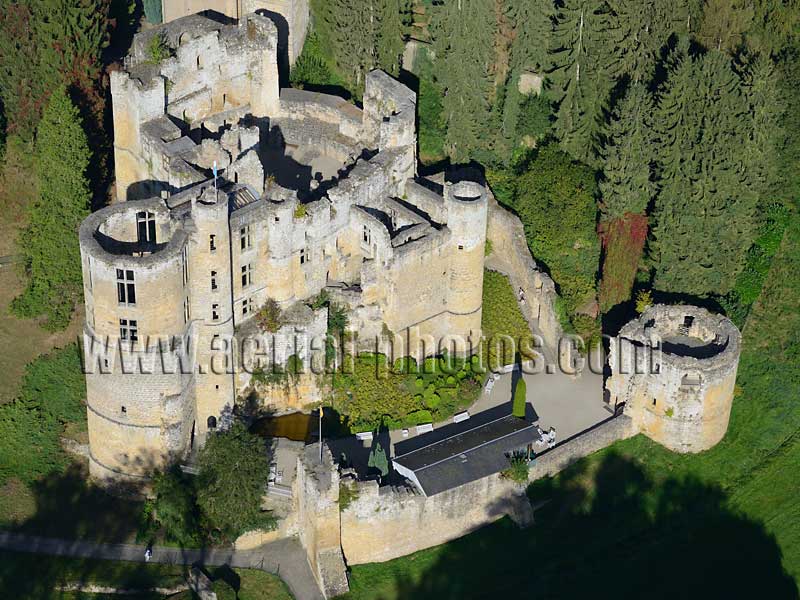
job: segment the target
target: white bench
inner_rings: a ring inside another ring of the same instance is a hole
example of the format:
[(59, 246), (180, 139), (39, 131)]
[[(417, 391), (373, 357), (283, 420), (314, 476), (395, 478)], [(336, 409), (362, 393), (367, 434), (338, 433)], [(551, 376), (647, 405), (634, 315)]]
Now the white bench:
[(456, 423), (462, 422), (467, 420), (471, 417), (468, 411), (463, 411), (463, 412), (455, 414), (453, 418), (453, 422)]
[(434, 430), (432, 422), (428, 424), (424, 424), (416, 426), (416, 433), (419, 434), (431, 432)]
[(367, 441), (371, 442), (373, 439), (373, 431), (370, 431), (366, 432), (356, 433), (356, 438), (361, 441)]

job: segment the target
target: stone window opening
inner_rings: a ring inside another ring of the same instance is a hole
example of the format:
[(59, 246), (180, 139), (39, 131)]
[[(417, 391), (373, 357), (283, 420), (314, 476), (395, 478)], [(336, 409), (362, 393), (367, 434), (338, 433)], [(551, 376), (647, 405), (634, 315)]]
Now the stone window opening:
[(196, 66), (197, 70), (202, 70), (203, 67), (201, 59), (201, 56), (198, 54), (196, 58)]
[(127, 411), (125, 406), (121, 406), (121, 413), (126, 415)]
[(461, 250), (465, 249), (464, 248), (464, 246), (460, 244), (459, 246), (458, 244), (458, 249)]
[(652, 405), (655, 406), (656, 406), (657, 401), (656, 398), (653, 398)]
[(215, 303), (216, 304), (212, 304), (212, 321), (218, 321), (219, 319), (219, 304)]
[(245, 264), (241, 268), (241, 280), (242, 288), (247, 287), (252, 284), (252, 263)]
[(212, 253), (216, 251), (216, 235), (212, 234), (209, 237), (209, 249)]
[(242, 304), (242, 315), (244, 316), (248, 314), (249, 313), (251, 301), (247, 298), (244, 298)]
[(182, 253), (183, 281), (183, 285), (186, 286), (188, 282), (188, 247), (184, 246)]
[(134, 273), (132, 270), (116, 269), (118, 300), (119, 304), (136, 305), (136, 293), (135, 288)]
[(307, 252), (305, 248), (304, 248), (300, 250), (300, 264), (302, 265), (310, 263), (310, 252)]
[(183, 303), (184, 313), (184, 322), (185, 324), (189, 322), (190, 318), (190, 307), (188, 298), (185, 298)]
[(138, 340), (138, 324), (137, 320), (121, 319), (119, 320), (120, 330), (120, 341), (129, 341), (135, 344)]
[(368, 245), (370, 245), (371, 241), (371, 233), (368, 226), (364, 224), (363, 229), (363, 242)]
[(209, 430), (215, 430), (217, 426), (217, 421), (216, 417), (212, 415), (208, 417), (207, 422), (207, 426)]
[(211, 291), (216, 291), (218, 290), (217, 279), (217, 271), (212, 270), (211, 273)]
[(138, 243), (156, 243), (156, 224), (155, 215), (148, 211), (139, 211), (136, 216), (137, 222), (137, 227)]
[(242, 251), (247, 250), (252, 247), (252, 243), (250, 231), (250, 227), (246, 225), (240, 229), (240, 247)]
[(685, 315), (683, 320), (683, 324), (678, 327), (679, 332), (683, 335), (688, 335), (694, 321), (694, 317), (689, 315)]

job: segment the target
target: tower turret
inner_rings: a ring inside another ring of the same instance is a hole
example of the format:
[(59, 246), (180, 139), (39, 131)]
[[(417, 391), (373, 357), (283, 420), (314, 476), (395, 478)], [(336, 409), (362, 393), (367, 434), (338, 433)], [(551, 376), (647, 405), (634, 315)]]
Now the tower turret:
[(624, 403), (624, 410), (641, 432), (670, 449), (682, 453), (698, 452), (712, 447), (724, 437), (728, 425), (740, 352), (741, 333), (728, 318), (694, 306), (674, 306), (656, 305), (648, 309), (637, 319), (624, 326), (617, 337), (611, 339), (609, 361), (612, 374), (607, 383), (611, 401), (617, 405)]

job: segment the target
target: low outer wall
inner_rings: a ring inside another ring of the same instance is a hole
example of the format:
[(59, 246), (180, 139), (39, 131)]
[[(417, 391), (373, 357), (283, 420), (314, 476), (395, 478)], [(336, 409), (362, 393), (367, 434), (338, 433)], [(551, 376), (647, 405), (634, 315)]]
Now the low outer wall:
[(575, 437), (536, 457), (534, 465), (530, 468), (529, 477), (530, 481), (556, 474), (580, 459), (606, 447), (617, 441), (631, 437), (638, 433), (631, 418), (625, 415), (621, 415), (604, 422), (592, 429)]
[(523, 487), (501, 477), (494, 475), (430, 497), (421, 496), (407, 488), (395, 489), (387, 487), (380, 490), (376, 482), (359, 483), (359, 496), (341, 515), (341, 542), (346, 559), (349, 565), (385, 561), (402, 556), (455, 539), (507, 515), (524, 524), (532, 522), (532, 512)]
[(547, 348), (557, 349), (562, 330), (556, 314), (555, 305), (557, 295), (553, 281), (547, 274), (539, 270), (530, 252), (526, 242), (523, 225), (519, 218), (499, 205), (494, 198), (490, 196), (488, 216), (487, 239), (492, 243), (492, 250), (485, 260), (486, 267), (508, 276), (516, 294), (522, 287), (526, 301), (521, 307), (523, 314), (532, 330), (541, 333)]

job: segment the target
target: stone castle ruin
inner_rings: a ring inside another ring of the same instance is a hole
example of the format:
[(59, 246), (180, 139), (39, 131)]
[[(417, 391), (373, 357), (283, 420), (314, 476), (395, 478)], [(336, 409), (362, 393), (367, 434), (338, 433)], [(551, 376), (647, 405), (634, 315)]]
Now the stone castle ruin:
[(212, 11), (236, 21), (251, 13), (256, 13), (269, 17), (275, 22), (278, 32), (278, 48), (288, 60), (289, 65), (293, 65), (303, 48), (310, 19), (309, 0), (162, 0), (162, 20), (167, 23), (183, 17), (206, 11)]
[[(235, 402), (253, 388), (252, 371), (240, 369), (244, 340), (262, 333), (257, 316), (263, 306), (274, 303), (283, 313), (265, 363), (286, 366), (292, 356), (307, 364), (326, 352), (309, 340), (325, 337), (329, 312), (312, 301), (322, 293), (345, 308), (358, 340), (405, 340), (395, 354), (422, 358), (440, 353), (443, 341), (458, 354), (469, 355), (480, 341), (484, 267), (504, 273), (524, 301), (519, 305), (532, 331), (543, 338), (545, 357), (558, 356), (560, 335), (554, 282), (540, 270), (529, 252), (520, 220), (497, 204), (479, 175), (464, 171), (423, 178), (416, 171), (416, 98), (413, 92), (380, 70), (368, 73), (361, 107), (331, 95), (280, 87), (281, 21), (271, 14), (281, 2), (230, 2), (236, 9), (236, 22), (213, 14), (179, 16), (182, 10), (210, 8), (183, 1), (166, 24), (137, 34), (123, 68), (111, 74), (117, 202), (89, 216), (79, 228), (86, 315), (84, 335), (91, 476), (100, 482), (145, 484), (153, 470), (187, 458), (213, 432), (229, 424)], [(531, 478), (554, 474), (582, 456), (640, 431), (677, 452), (698, 452), (719, 442), (728, 425), (741, 336), (730, 320), (691, 306), (654, 306), (611, 339), (606, 386), (609, 417), (537, 454)], [(345, 564), (385, 560), (450, 540), (507, 514), (523, 524), (531, 521), (530, 507), (521, 488), (495, 472), (429, 495), (412, 484), (379, 487), (375, 481), (357, 481), (358, 498), (339, 514), (339, 468), (328, 450), (318, 465), (308, 447), (298, 451), (287, 516), (276, 535), (299, 535), (322, 587), (332, 593), (346, 589)], [(321, 384), (309, 375), (288, 395), (276, 394), (263, 400), (279, 413), (323, 399)], [(354, 350), (377, 350), (356, 341)]]
[[(334, 96), (278, 87), (276, 27), (268, 18), (250, 13), (237, 24), (224, 25), (201, 15), (189, 16), (137, 35), (125, 69), (112, 74), (118, 202), (92, 215), (83, 223), (80, 232), (86, 300), (86, 344), (106, 338), (122, 358), (87, 376), (93, 475), (103, 478), (143, 478), (148, 469), (183, 455), (206, 437), (248, 383), (247, 375), (237, 376), (212, 368), (213, 349), (243, 330), (269, 298), (294, 317), (293, 328), (324, 336), (326, 317), (302, 304), (325, 290), (349, 309), (350, 323), (363, 340), (375, 339), (388, 331), (406, 335), (407, 354), (436, 355), (441, 339), (477, 340), (480, 334), (483, 272), (489, 201), (481, 180), (458, 179), (437, 183), (416, 177), (415, 94), (380, 70), (368, 74), (362, 109)], [(170, 373), (163, 365), (164, 348), (146, 343), (160, 337), (175, 340), (165, 354), (176, 364), (190, 347), (199, 367), (190, 373)], [(117, 372), (127, 359), (157, 363), (153, 374)], [(158, 63), (151, 54), (159, 43), (165, 56)]]
[(724, 437), (729, 421), (740, 351), (741, 335), (733, 323), (727, 318), (697, 307), (657, 305), (649, 308), (639, 318), (625, 325), (618, 336), (612, 339), (609, 359), (612, 375), (607, 384), (612, 400), (625, 406), (625, 413), (631, 417), (636, 428), (659, 443), (676, 452), (699, 452), (715, 445)]

